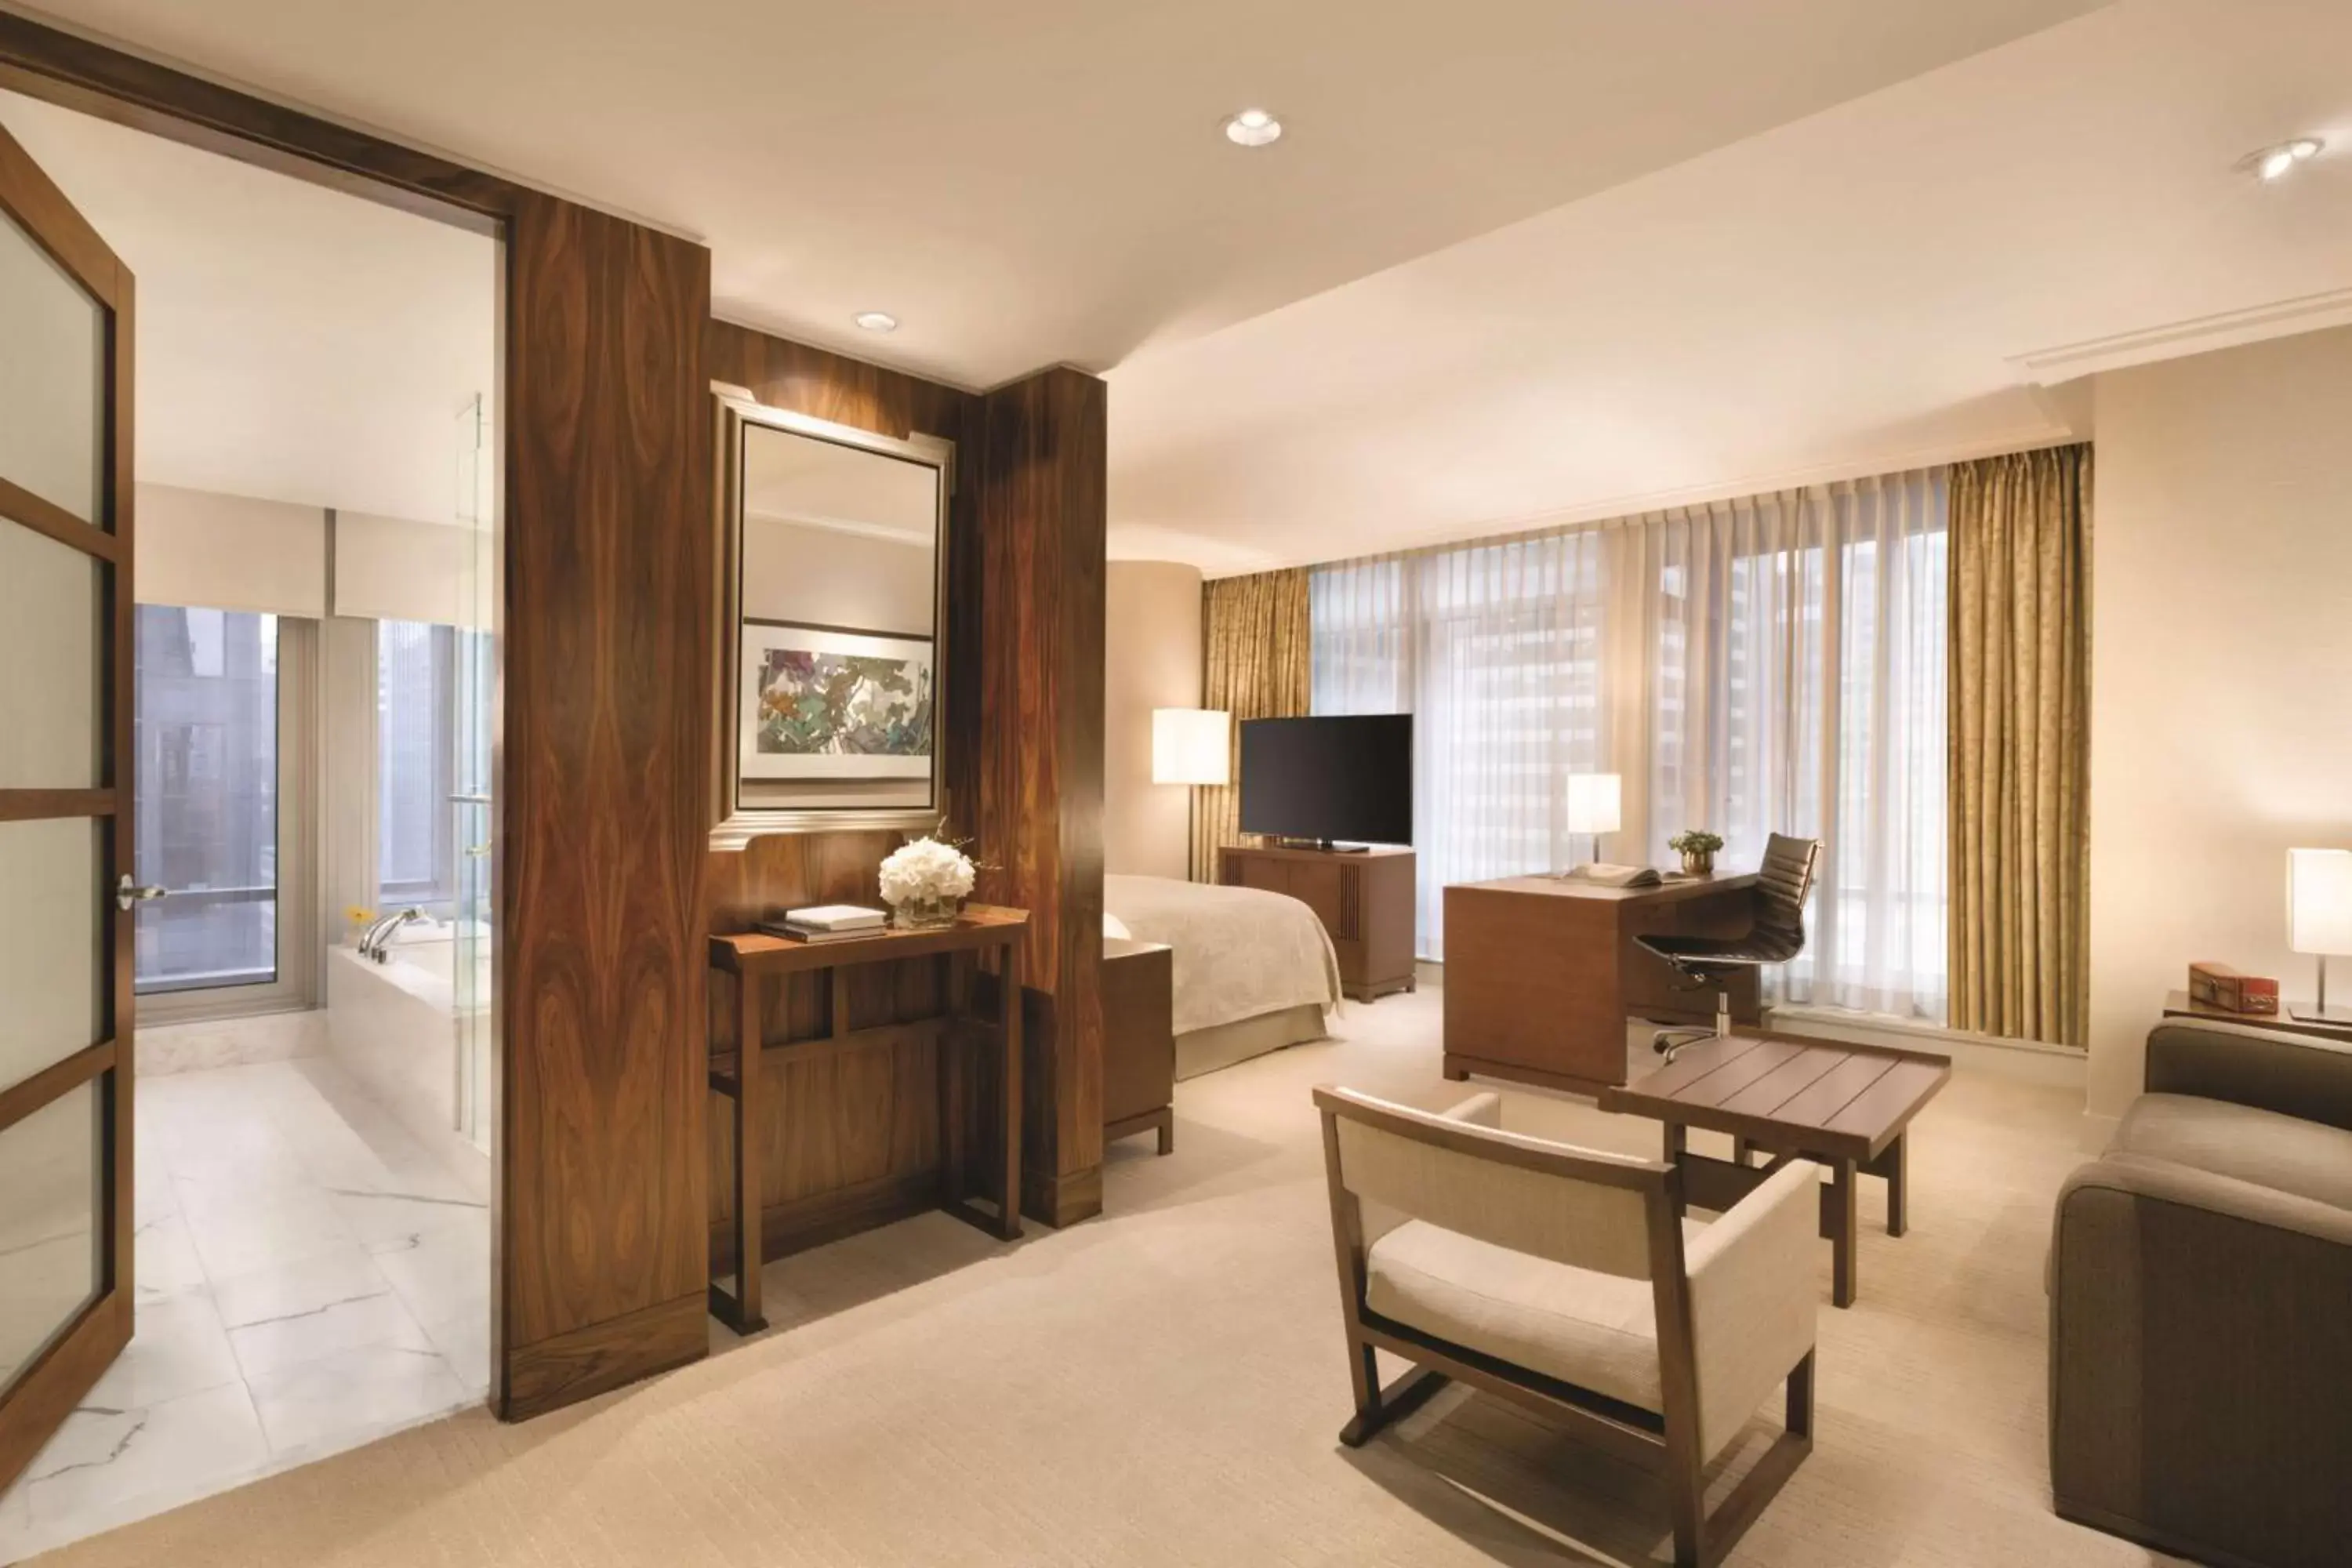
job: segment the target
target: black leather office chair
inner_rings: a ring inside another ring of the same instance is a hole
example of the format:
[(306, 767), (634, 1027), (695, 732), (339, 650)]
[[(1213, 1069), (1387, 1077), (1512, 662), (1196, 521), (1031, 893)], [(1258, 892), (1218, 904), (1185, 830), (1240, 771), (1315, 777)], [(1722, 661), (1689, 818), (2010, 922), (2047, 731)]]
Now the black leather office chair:
[(1728, 996), (1723, 982), (1741, 969), (1787, 962), (1801, 953), (1805, 939), (1802, 913), (1813, 880), (1820, 852), (1819, 841), (1776, 835), (1770, 835), (1754, 890), (1754, 911), (1749, 930), (1736, 937), (1660, 934), (1636, 937), (1639, 945), (1660, 957), (1694, 984), (1713, 983), (1717, 988), (1717, 1018), (1713, 1028), (1662, 1028), (1654, 1037), (1654, 1049), (1671, 1061), (1675, 1051), (1696, 1041), (1730, 1033)]

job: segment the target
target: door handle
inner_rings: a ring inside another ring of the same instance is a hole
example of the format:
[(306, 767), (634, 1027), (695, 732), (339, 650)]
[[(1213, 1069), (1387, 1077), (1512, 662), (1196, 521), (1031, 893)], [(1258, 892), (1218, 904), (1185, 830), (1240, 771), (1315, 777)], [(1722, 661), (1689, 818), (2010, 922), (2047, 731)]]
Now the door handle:
[(462, 852), (467, 858), (484, 858), (489, 855), (491, 847), (487, 844), (467, 846)]
[(135, 903), (159, 900), (167, 896), (169, 890), (162, 887), (134, 885), (131, 876), (125, 872), (120, 879), (115, 895), (119, 910), (130, 911)]

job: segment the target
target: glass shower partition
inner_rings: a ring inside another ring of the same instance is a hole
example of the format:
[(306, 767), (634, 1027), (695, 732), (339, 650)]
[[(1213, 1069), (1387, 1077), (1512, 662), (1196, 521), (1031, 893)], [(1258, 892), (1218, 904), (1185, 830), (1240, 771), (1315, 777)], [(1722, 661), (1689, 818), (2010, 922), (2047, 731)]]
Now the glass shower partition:
[(455, 791), (451, 797), (457, 850), (453, 977), (457, 1037), (455, 1098), (457, 1131), (487, 1153), (490, 1151), (490, 1075), (494, 1068), (496, 1016), (493, 1001), (495, 775), (497, 719), (496, 633), (499, 594), (494, 467), (487, 402), (478, 395), (461, 408), (456, 417), (457, 481), (456, 518), (467, 537), (461, 553), (455, 616)]

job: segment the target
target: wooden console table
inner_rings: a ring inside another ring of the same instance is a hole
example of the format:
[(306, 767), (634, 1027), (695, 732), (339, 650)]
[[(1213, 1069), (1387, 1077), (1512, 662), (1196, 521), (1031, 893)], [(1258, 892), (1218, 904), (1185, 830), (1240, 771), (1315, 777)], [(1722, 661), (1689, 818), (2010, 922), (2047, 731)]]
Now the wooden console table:
[[(737, 977), (737, 1029), (731, 1051), (712, 1048), (709, 1087), (734, 1103), (733, 1221), (738, 1288), (731, 1297), (714, 1283), (709, 1287), (710, 1311), (740, 1335), (766, 1327), (761, 1307), (762, 1175), (760, 1068), (762, 1053), (836, 1053), (902, 1036), (913, 1025), (891, 1024), (863, 1029), (849, 1028), (848, 967), (936, 957), (945, 969), (948, 1016), (927, 1023), (940, 1029), (940, 1087), (943, 1143), (941, 1207), (1004, 1240), (1021, 1236), (1022, 1084), (1021, 945), (1028, 916), (1024, 910), (973, 904), (952, 927), (926, 931), (883, 930), (846, 940), (811, 943), (754, 932), (710, 937), (709, 964)], [(966, 1195), (963, 1047), (973, 1036), (993, 1035), (1003, 1062), (999, 1076), (1002, 1134), (995, 1213), (976, 1205)], [(762, 1033), (761, 984), (771, 977), (829, 971), (828, 1035), (767, 1047)], [(996, 1018), (981, 1017), (973, 1011), (970, 965), (990, 948), (1000, 952), (1002, 983), (994, 988)]]

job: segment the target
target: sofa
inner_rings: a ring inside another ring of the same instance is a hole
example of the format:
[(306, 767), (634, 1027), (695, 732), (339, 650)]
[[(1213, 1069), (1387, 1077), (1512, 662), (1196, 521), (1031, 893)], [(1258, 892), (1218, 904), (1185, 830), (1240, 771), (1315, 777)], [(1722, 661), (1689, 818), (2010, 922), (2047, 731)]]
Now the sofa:
[(2144, 1084), (2103, 1155), (2070, 1176), (2057, 1200), (2050, 1268), (2050, 1453), (2054, 1507), (2063, 1517), (2210, 1563), (2272, 1568), (2336, 1568), (2352, 1560), (2352, 1047), (2243, 1025), (2179, 1021), (2148, 1036)]

